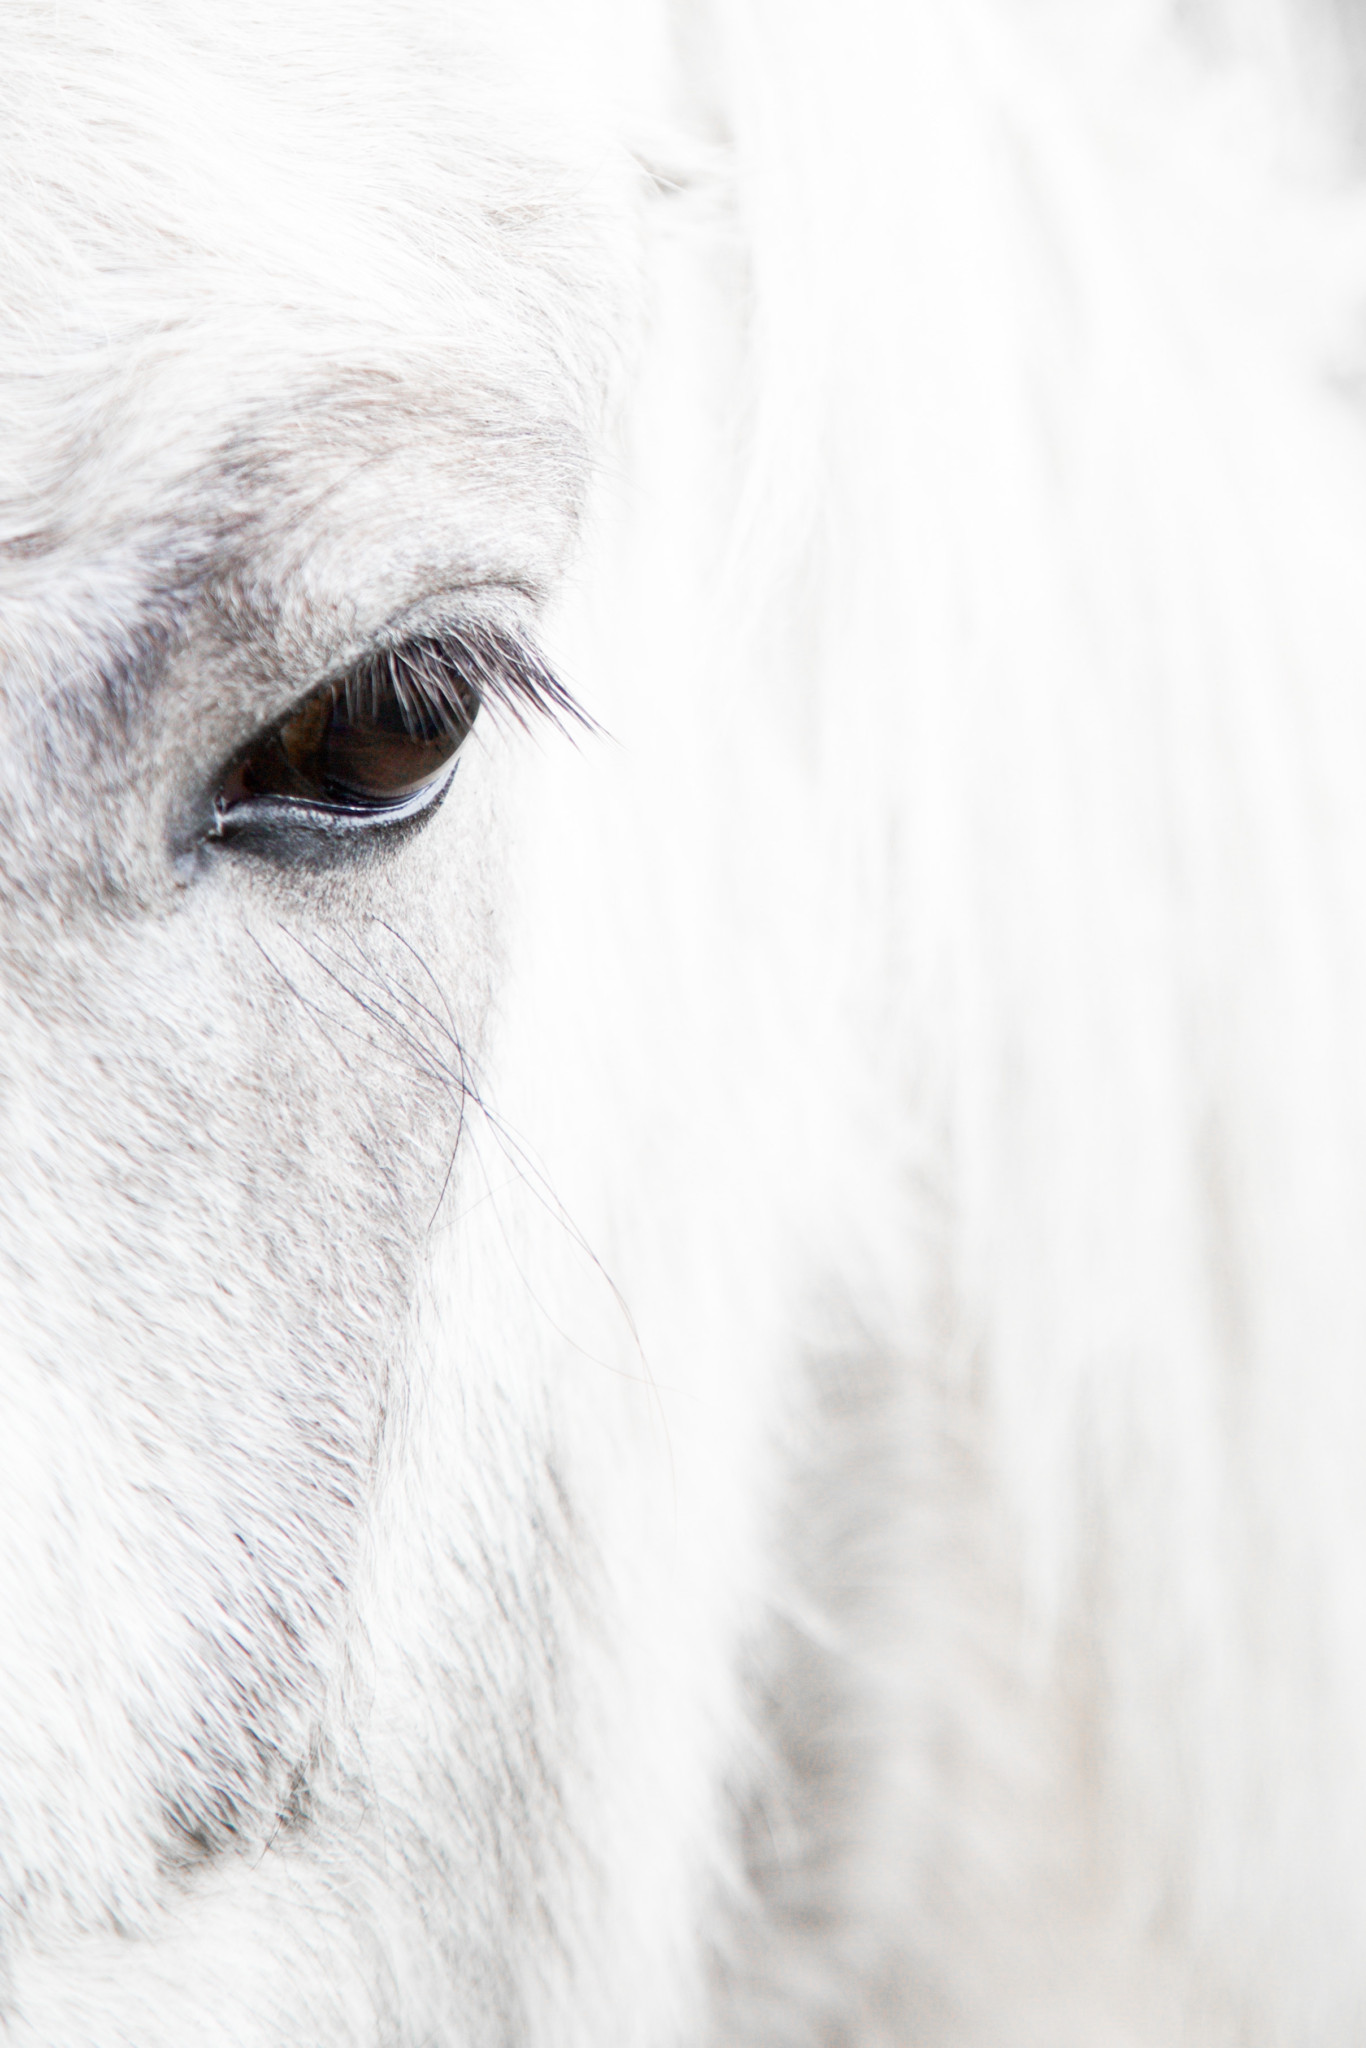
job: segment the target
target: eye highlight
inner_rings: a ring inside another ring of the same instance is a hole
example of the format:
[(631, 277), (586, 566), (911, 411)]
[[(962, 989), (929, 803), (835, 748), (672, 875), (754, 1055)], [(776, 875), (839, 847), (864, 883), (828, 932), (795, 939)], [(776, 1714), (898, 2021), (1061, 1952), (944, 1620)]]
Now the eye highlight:
[(486, 698), (505, 707), (523, 725), (529, 709), (586, 722), (568, 694), (528, 647), (498, 627), (465, 627), (457, 634), (422, 636), (371, 655), (343, 677), (315, 689), (232, 763), (214, 799), (214, 838), (275, 827), (332, 830), (379, 826), (418, 816), (438, 803), (455, 771), (456, 758)]

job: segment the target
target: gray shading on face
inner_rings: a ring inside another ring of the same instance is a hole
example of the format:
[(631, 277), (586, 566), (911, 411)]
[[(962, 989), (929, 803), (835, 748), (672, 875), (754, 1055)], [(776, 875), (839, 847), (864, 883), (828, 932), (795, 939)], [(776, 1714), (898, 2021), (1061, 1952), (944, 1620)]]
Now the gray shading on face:
[[(0, 511), (0, 1316), (8, 1422), (0, 1545), (0, 1635), (28, 1646), (0, 1678), (0, 1887), (21, 1930), (137, 1929), (170, 1875), (231, 1852), (256, 1854), (304, 1814), (346, 1676), (346, 1622), (381, 1441), (401, 1423), (412, 1328), (438, 1212), (451, 1198), (498, 953), (499, 765), (544, 704), (561, 716), (569, 703), (535, 652), (535, 618), (572, 544), (607, 358), (602, 229), (572, 178), (491, 131), (486, 89), (442, 49), (425, 104), (377, 52), (372, 129), (315, 95), (291, 126), (228, 28), (217, 52), (132, 15), (118, 45), (88, 50), (79, 92), (63, 92), (41, 31), (11, 51), (11, 213), (1, 402), (8, 451)], [(382, 107), (400, 87), (408, 99), (398, 159)], [(109, 171), (109, 124), (137, 141)]]

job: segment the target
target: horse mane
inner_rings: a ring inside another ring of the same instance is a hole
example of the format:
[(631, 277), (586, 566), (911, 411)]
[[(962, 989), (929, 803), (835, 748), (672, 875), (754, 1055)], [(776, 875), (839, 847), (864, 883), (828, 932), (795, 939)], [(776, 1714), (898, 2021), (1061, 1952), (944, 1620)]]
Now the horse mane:
[[(732, 518), (703, 532), (695, 587), (724, 593), (690, 686), (704, 714), (753, 722), (764, 771), (725, 800), (804, 814), (815, 848), (787, 945), (787, 1002), (848, 1051), (819, 1064), (800, 1131), (828, 1271), (811, 1319), (814, 1417), (806, 1513), (887, 1490), (890, 1533), (843, 1532), (865, 1575), (896, 1583), (884, 1600), (831, 1594), (828, 1556), (791, 1610), (833, 1612), (844, 1655), (881, 1673), (881, 1703), (854, 1741), (865, 1798), (822, 1869), (865, 1930), (883, 1914), (914, 1926), (922, 1980), (971, 2013), (984, 1947), (1017, 1986), (1047, 1975), (1073, 1866), (1095, 1889), (1073, 1912), (1162, 1927), (1278, 2039), (1303, 2031), (1305, 1987), (1340, 2026), (1353, 2008), (1363, 1832), (1304, 1827), (1301, 1801), (1359, 1814), (1366, 1799), (1357, 1704), (1366, 1670), (1359, 1465), (1366, 1411), (1363, 932), (1363, 490), (1357, 330), (1366, 246), (1341, 41), (1356, 18), (1209, 10), (1181, 29), (1160, 9), (859, 8), (834, 31), (822, 8), (721, 10), (699, 69), (719, 166), (664, 196), (698, 301), (710, 305), (652, 385), (653, 430), (688, 391), (729, 469)], [(1075, 2025), (1164, 1994), (1071, 1960)], [(809, 1638), (782, 1683), (838, 1692)], [(792, 1794), (824, 1812), (858, 1771)], [(696, 249), (720, 215), (730, 233), (723, 260)], [(793, 1917), (811, 1913), (810, 1874), (788, 1881)], [(907, 1871), (905, 1843), (956, 1843)]]

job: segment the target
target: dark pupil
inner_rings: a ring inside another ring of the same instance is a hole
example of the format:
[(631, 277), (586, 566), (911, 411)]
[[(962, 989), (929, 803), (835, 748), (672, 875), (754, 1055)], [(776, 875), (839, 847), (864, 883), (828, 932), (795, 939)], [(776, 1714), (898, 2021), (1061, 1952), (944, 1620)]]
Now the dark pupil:
[(405, 657), (382, 656), (341, 682), (320, 688), (259, 743), (235, 770), (224, 793), (225, 808), (249, 799), (272, 796), (335, 807), (377, 809), (403, 803), (441, 776), (469, 731), (480, 703), (476, 689), (433, 650), (417, 649)]

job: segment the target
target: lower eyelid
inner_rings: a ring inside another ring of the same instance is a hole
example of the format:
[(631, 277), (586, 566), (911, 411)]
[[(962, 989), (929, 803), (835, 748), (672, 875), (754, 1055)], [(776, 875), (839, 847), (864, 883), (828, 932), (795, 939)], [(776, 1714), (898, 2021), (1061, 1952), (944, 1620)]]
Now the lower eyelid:
[(387, 805), (358, 808), (338, 803), (316, 803), (304, 798), (275, 796), (247, 797), (228, 807), (215, 807), (214, 822), (206, 836), (211, 842), (240, 844), (265, 852), (302, 848), (310, 838), (335, 844), (418, 824), (441, 806), (460, 765), (457, 757), (445, 775), (432, 779), (408, 798)]

